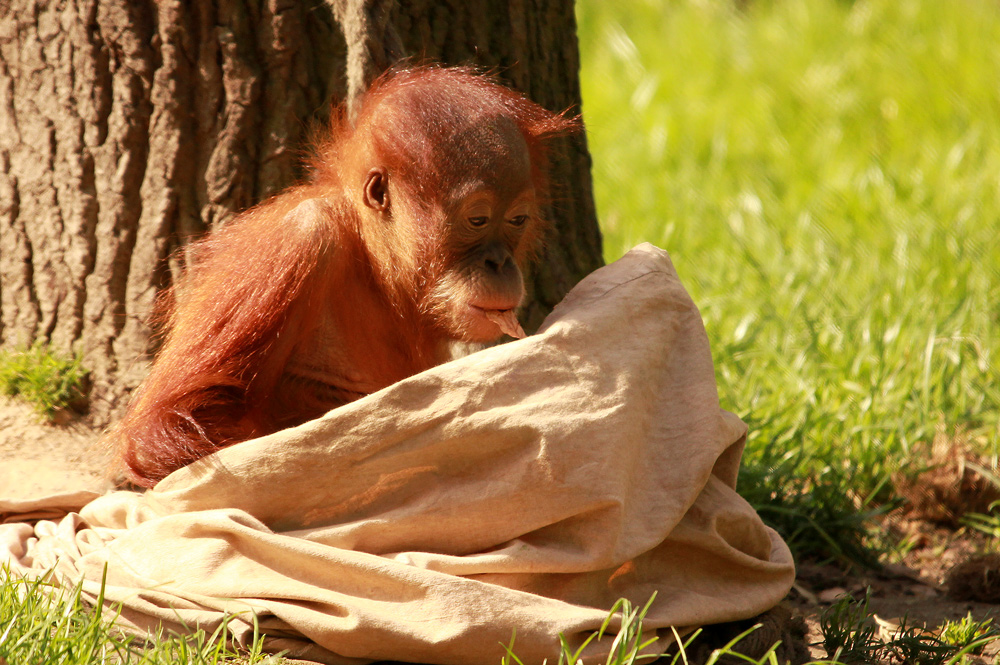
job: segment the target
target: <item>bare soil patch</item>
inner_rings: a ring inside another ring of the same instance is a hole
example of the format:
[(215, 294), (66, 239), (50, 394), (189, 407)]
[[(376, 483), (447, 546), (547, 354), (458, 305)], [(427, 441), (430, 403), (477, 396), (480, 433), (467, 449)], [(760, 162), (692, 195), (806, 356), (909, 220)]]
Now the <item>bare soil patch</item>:
[[(1000, 597), (993, 602), (958, 600), (948, 596), (948, 571), (975, 559), (984, 549), (986, 541), (966, 532), (932, 526), (922, 520), (906, 520), (898, 517), (885, 528), (905, 531), (917, 545), (903, 557), (901, 563), (889, 565), (882, 571), (845, 571), (836, 566), (800, 565), (796, 587), (789, 595), (788, 604), (805, 617), (809, 630), (810, 651), (815, 659), (827, 658), (821, 646), (820, 616), (840, 593), (850, 593), (857, 599), (864, 598), (866, 588), (871, 587), (870, 609), (882, 620), (897, 623), (905, 617), (908, 625), (921, 624), (932, 630), (949, 620), (960, 620), (969, 613), (979, 620), (1000, 616)], [(43, 422), (28, 405), (0, 397), (0, 498), (28, 498), (85, 489), (101, 492), (112, 489), (111, 454), (100, 442), (101, 431), (91, 427), (82, 419), (71, 419), (58, 425)], [(1000, 572), (1000, 557), (984, 560), (986, 564), (967, 566), (973, 573), (992, 583)], [(987, 663), (1000, 649), (1000, 645), (990, 647), (980, 662)], [(983, 586), (971, 578), (966, 582), (977, 589)]]
[[(980, 576), (985, 580), (1000, 573), (1000, 559), (982, 555), (987, 541), (977, 534), (937, 527), (922, 521), (896, 519), (885, 524), (887, 529), (921, 533), (917, 546), (905, 554), (900, 563), (886, 565), (882, 571), (846, 570), (834, 565), (799, 564), (796, 585), (789, 597), (789, 603), (807, 618), (809, 642), (818, 643), (822, 640), (819, 617), (840, 595), (848, 593), (858, 600), (864, 599), (867, 588), (871, 590), (869, 609), (878, 619), (883, 628), (904, 623), (908, 626), (921, 626), (935, 634), (946, 621), (958, 621), (970, 614), (975, 620), (993, 619), (996, 624), (1000, 618), (1000, 597), (988, 603), (949, 596), (949, 587), (954, 590), (957, 571), (965, 586), (983, 587), (976, 578)], [(972, 662), (991, 663), (1000, 650), (1000, 644), (991, 644)], [(815, 644), (810, 650), (815, 658), (826, 658), (826, 651)]]
[(89, 426), (81, 419), (70, 419), (63, 425), (46, 423), (26, 404), (6, 398), (0, 398), (0, 498), (29, 498), (84, 489), (101, 492), (111, 488), (111, 454), (100, 445), (101, 432)]

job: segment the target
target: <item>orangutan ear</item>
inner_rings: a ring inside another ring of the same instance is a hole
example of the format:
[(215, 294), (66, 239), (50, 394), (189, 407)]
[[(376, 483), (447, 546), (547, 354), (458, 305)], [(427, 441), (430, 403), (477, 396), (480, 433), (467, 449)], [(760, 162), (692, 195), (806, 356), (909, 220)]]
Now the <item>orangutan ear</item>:
[(363, 198), (365, 205), (379, 212), (386, 212), (389, 207), (388, 174), (384, 168), (374, 168), (367, 175), (363, 190)]

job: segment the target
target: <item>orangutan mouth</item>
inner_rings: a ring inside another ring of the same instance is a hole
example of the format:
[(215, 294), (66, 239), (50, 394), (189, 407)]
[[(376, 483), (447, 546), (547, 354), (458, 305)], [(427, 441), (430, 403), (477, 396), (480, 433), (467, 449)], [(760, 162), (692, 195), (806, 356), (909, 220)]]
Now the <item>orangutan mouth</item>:
[(502, 332), (512, 337), (520, 339), (526, 337), (526, 334), (518, 321), (513, 308), (507, 309), (488, 309), (472, 305), (477, 310), (499, 327)]

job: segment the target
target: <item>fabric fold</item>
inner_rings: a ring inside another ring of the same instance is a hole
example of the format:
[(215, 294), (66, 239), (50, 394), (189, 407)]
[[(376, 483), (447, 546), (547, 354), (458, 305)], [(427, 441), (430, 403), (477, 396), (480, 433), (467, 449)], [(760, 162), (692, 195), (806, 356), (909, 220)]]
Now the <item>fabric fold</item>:
[[(433, 368), (298, 427), (235, 445), (173, 473), (144, 495), (124, 492), (29, 504), (0, 501), (0, 556), (19, 574), (36, 575), (51, 567), (95, 596), (107, 565), (106, 599), (123, 605), (122, 620), (134, 628), (199, 624), (210, 629), (232, 613), (231, 626), (246, 640), (255, 615), (275, 647), (329, 664), (389, 660), (463, 665), (498, 662), (516, 628), (515, 652), (525, 663), (556, 662), (559, 632), (576, 645), (603, 623), (611, 606), (621, 596), (640, 606), (657, 592), (644, 626), (669, 642), (671, 630), (747, 618), (771, 608), (786, 594), (795, 577), (790, 551), (734, 489), (747, 426), (719, 406), (709, 343), (697, 309), (679, 282), (667, 253), (645, 244), (583, 280), (549, 316), (537, 334)], [(601, 657), (611, 645), (608, 639), (590, 644), (588, 657)]]

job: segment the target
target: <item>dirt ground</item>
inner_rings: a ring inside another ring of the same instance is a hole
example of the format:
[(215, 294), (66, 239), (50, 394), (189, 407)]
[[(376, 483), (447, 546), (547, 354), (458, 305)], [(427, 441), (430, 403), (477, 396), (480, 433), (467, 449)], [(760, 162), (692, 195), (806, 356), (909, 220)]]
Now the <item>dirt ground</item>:
[[(971, 613), (977, 620), (1000, 615), (1000, 604), (953, 600), (947, 596), (944, 583), (946, 575), (951, 568), (975, 555), (980, 547), (973, 538), (920, 523), (896, 523), (892, 527), (916, 533), (918, 545), (904, 557), (902, 563), (890, 565), (882, 572), (846, 572), (834, 566), (800, 565), (798, 580), (788, 599), (789, 604), (806, 617), (813, 656), (818, 659), (826, 657), (826, 652), (818, 646), (821, 637), (819, 617), (838, 595), (847, 592), (861, 599), (867, 586), (872, 588), (870, 608), (888, 626), (906, 617), (908, 625), (922, 624), (932, 629), (947, 620), (960, 619)], [(0, 397), (0, 498), (26, 498), (84, 489), (103, 491), (111, 488), (111, 454), (100, 443), (101, 433), (77, 419), (58, 425), (43, 423), (27, 405)], [(987, 650), (989, 656), (1000, 650), (1000, 645)], [(993, 662), (985, 657), (981, 662)]]
[[(826, 658), (826, 651), (817, 644), (822, 640), (820, 617), (836, 597), (847, 591), (857, 599), (864, 599), (866, 587), (871, 587), (870, 609), (880, 626), (880, 635), (884, 638), (902, 622), (909, 626), (921, 626), (936, 634), (936, 628), (948, 621), (960, 620), (970, 614), (977, 620), (1000, 617), (1000, 605), (995, 604), (952, 599), (947, 595), (944, 583), (946, 572), (974, 553), (967, 542), (959, 540), (948, 545), (923, 548), (907, 556), (905, 564), (888, 565), (881, 573), (867, 572), (847, 573), (833, 566), (799, 565), (796, 585), (787, 601), (805, 616), (809, 631), (810, 650), (814, 658)], [(1000, 645), (991, 643), (974, 662), (991, 663), (1000, 650)]]
[(101, 491), (111, 488), (110, 476), (111, 460), (110, 452), (102, 448), (99, 441), (100, 432), (77, 420), (61, 425), (45, 424), (28, 405), (0, 396), (0, 498), (28, 498), (82, 489)]

